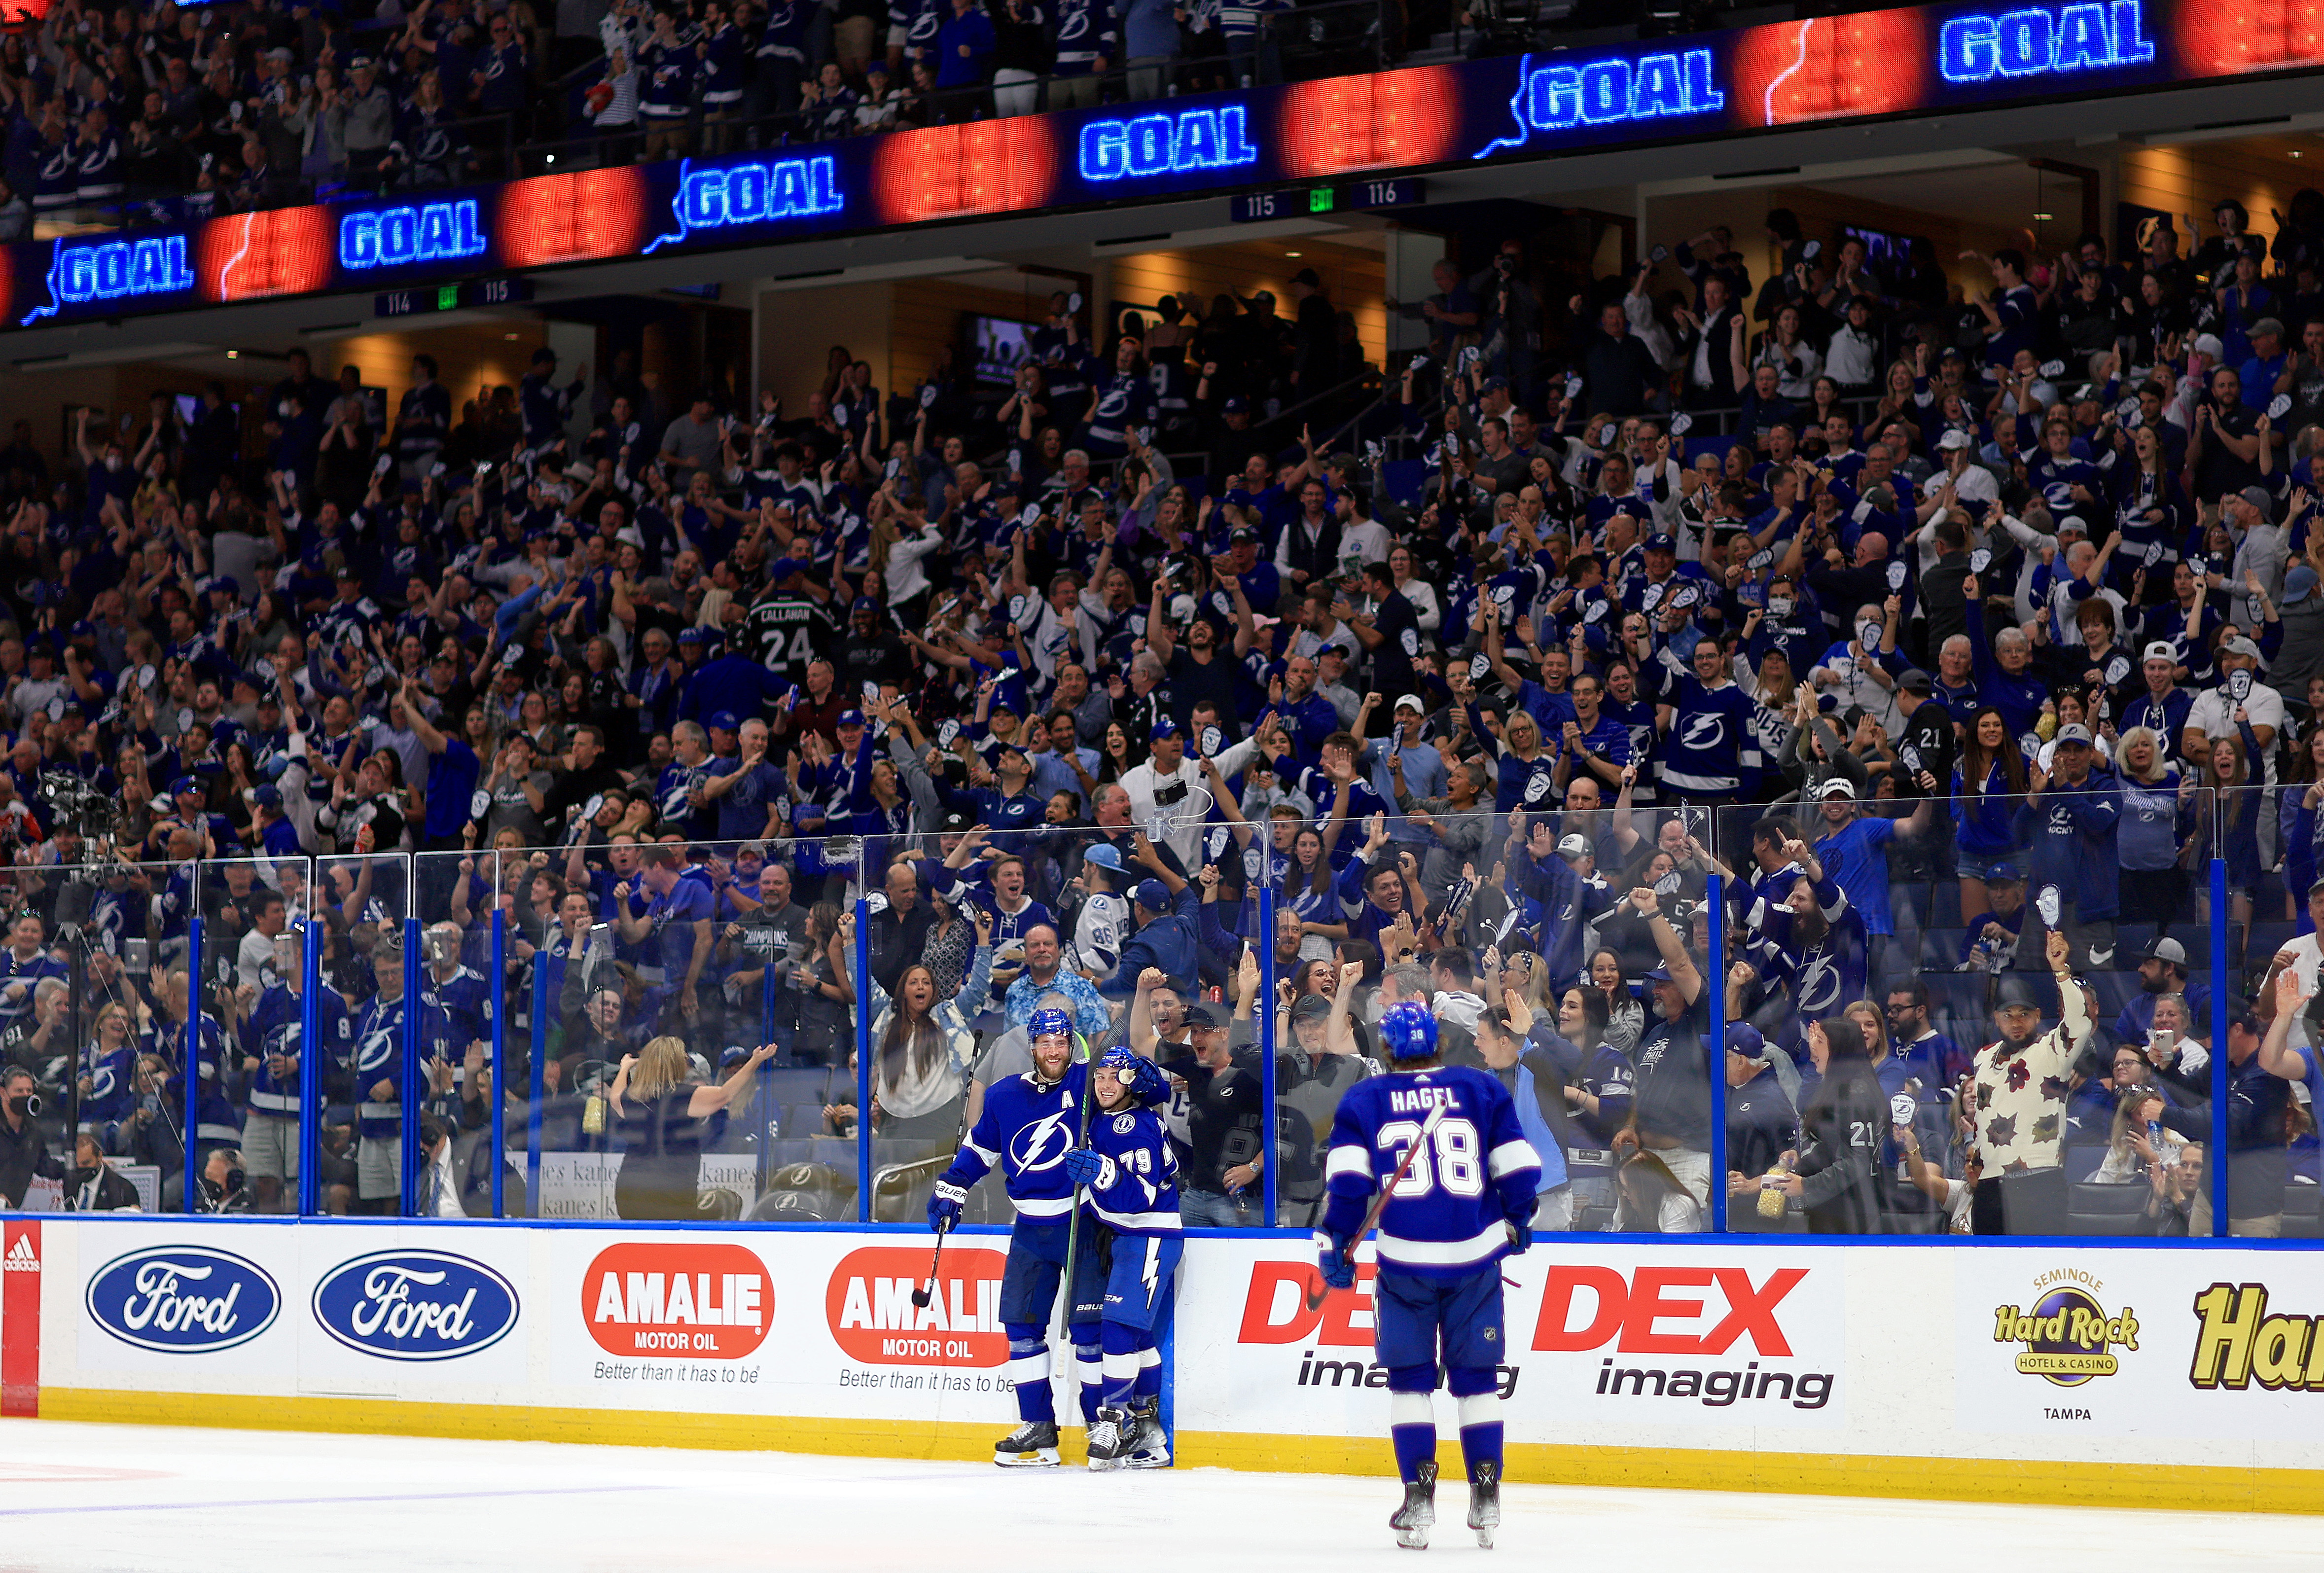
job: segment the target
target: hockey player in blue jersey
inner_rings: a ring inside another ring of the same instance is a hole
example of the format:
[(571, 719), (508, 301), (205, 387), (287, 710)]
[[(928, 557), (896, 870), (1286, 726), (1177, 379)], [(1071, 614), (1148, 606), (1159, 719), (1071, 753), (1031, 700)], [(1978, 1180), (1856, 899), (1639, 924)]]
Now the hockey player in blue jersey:
[(1540, 1159), (1524, 1136), (1511, 1096), (1488, 1071), (1440, 1064), (1436, 1020), (1425, 1005), (1406, 1001), (1388, 1007), (1378, 1026), (1395, 1069), (1350, 1088), (1337, 1108), (1326, 1166), (1328, 1200), (1317, 1244), (1322, 1278), (1333, 1289), (1353, 1286), (1356, 1250), (1372, 1197), (1411, 1154), (1411, 1164), (1379, 1211), (1374, 1301), (1377, 1358), (1388, 1373), (1393, 1443), (1406, 1495), (1390, 1522), (1403, 1548), (1425, 1548), (1434, 1519), (1436, 1434), (1432, 1399), (1441, 1363), (1457, 1409), (1471, 1489), (1468, 1524), (1489, 1549), (1498, 1524), (1502, 1435), (1496, 1368), (1508, 1347), (1503, 1325), (1499, 1259), (1528, 1247)]
[(1155, 1339), (1171, 1304), (1172, 1281), (1183, 1251), (1175, 1155), (1155, 1107), (1170, 1098), (1168, 1079), (1154, 1062), (1119, 1044), (1106, 1051), (1090, 1079), (1095, 1107), (1087, 1145), (1068, 1155), (1065, 1169), (1075, 1183), (1088, 1188), (1087, 1211), (1113, 1235), (1101, 1320), (1103, 1382), (1097, 1418), (1089, 1433), (1088, 1461), (1091, 1469), (1167, 1467), (1171, 1451), (1157, 1412), (1161, 1370)]
[[(991, 1086), (981, 1113), (954, 1161), (935, 1184), (928, 1209), (929, 1225), (942, 1234), (958, 1224), (970, 1188), (998, 1166), (1016, 1214), (1001, 1293), (1000, 1314), (1010, 1342), (1010, 1378), (1015, 1386), (1021, 1424), (995, 1446), (994, 1462), (1003, 1467), (1054, 1467), (1060, 1464), (1047, 1329), (1064, 1270), (1075, 1187), (1065, 1161), (1079, 1140), (1081, 1103), (1088, 1083), (1088, 1065), (1074, 1062), (1076, 1037), (1069, 1013), (1046, 1007), (1036, 1010), (1027, 1025), (1034, 1069)], [(1100, 1311), (1104, 1275), (1103, 1254), (1085, 1227), (1076, 1250), (1067, 1321), (1079, 1371), (1084, 1423), (1095, 1425), (1100, 1379)]]

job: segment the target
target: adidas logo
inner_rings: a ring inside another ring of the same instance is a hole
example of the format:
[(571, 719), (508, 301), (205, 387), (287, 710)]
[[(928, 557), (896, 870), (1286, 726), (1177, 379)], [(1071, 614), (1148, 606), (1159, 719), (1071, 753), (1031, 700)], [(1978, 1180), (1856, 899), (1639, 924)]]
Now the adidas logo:
[(33, 1248), (28, 1237), (20, 1236), (0, 1262), (0, 1271), (12, 1272), (41, 1272), (42, 1265), (39, 1254)]

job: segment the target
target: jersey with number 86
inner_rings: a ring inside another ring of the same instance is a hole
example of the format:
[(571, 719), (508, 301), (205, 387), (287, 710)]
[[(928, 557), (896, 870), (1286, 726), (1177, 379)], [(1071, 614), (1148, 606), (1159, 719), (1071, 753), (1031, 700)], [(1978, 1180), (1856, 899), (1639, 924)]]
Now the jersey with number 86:
[[(1424, 1277), (1458, 1278), (1498, 1259), (1508, 1249), (1507, 1222), (1531, 1219), (1540, 1159), (1523, 1134), (1510, 1096), (1493, 1076), (1471, 1067), (1443, 1067), (1375, 1077), (1351, 1087), (1337, 1109), (1326, 1165), (1328, 1195), (1325, 1231), (1344, 1240), (1359, 1228), (1374, 1193), (1395, 1175), (1407, 1151), (1420, 1144), (1379, 1219), (1379, 1262)], [(1423, 1137), (1429, 1112), (1440, 1103), (1445, 1113)]]

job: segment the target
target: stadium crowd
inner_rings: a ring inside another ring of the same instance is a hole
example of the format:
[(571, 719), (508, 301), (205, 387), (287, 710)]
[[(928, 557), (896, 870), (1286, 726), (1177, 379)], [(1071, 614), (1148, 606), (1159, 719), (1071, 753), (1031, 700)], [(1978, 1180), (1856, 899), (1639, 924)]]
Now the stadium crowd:
[[(1502, 1076), (1543, 1155), (1543, 1227), (1698, 1229), (1720, 1188), (1739, 1228), (2208, 1233), (2207, 1159), (2228, 1164), (2234, 1230), (2313, 1229), (2324, 541), (2315, 534), (2324, 323), (2301, 228), (2262, 245), (2223, 203), (2214, 235), (2159, 230), (2140, 259), (1999, 253), (1966, 307), (1773, 212), (1784, 271), (1757, 288), (1717, 233), (1567, 294), (1510, 242), (1411, 308), (1433, 337), (1376, 391), (1351, 373), (1346, 327), (1311, 272), (1287, 320), (1269, 299), (1129, 312), (1094, 345), (1080, 300), (1057, 297), (1005, 398), (951, 370), (888, 396), (841, 346), (807, 409), (664, 408), (628, 367), (567, 375), (544, 350), (521, 387), (464, 415), (423, 355), (391, 422), (295, 350), (245, 447), (225, 390), (78, 421), (53, 474), (23, 425), (0, 460), (9, 495), (1, 823), (17, 908), (0, 961), (0, 1198), (117, 1204), (105, 1156), (197, 1177), (196, 1206), (284, 1208), (294, 1192), (304, 917), (320, 920), (326, 1204), (393, 1210), (405, 1119), (419, 1119), (424, 1210), (488, 1210), (496, 1121), (521, 1210), (535, 1142), (569, 1202), (618, 1154), (624, 1214), (730, 1213), (853, 1216), (853, 1138), (869, 1124), (882, 1217), (910, 1217), (990, 1084), (1028, 1069), (1025, 1023), (1047, 1004), (1167, 1068), (1189, 1222), (1310, 1221), (1331, 1108), (1379, 1063), (1370, 1026), (1388, 1004), (1427, 1001), (1450, 1058)], [(404, 1086), (399, 1034), (417, 988), (424, 1086)], [(1542, 303), (1562, 298), (1599, 336), (1558, 336)], [(869, 1026), (873, 1103), (855, 1099), (858, 1024)]]

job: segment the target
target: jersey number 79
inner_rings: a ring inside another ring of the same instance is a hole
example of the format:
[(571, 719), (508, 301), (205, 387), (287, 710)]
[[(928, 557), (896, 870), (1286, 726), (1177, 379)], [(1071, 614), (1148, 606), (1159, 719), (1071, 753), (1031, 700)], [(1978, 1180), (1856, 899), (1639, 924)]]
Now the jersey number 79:
[[(1434, 1164), (1430, 1146), (1423, 1146), (1414, 1158), (1410, 1170), (1392, 1192), (1397, 1198), (1416, 1199), (1429, 1195), (1440, 1183), (1452, 1195), (1472, 1198), (1483, 1194), (1486, 1176), (1480, 1156), (1481, 1145), (1473, 1123), (1467, 1118), (1448, 1117), (1439, 1121), (1433, 1136)], [(1390, 1173), (1402, 1162), (1403, 1150), (1421, 1136), (1422, 1127), (1418, 1121), (1398, 1120), (1382, 1125), (1377, 1135), (1377, 1145), (1390, 1154), (1386, 1164)]]

